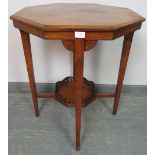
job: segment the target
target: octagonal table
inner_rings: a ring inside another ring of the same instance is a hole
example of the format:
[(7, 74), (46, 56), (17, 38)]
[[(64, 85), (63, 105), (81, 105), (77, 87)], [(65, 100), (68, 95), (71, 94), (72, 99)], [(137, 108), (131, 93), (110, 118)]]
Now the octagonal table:
[[(59, 4), (54, 4), (44, 5), (27, 7), (16, 13), (10, 17), (13, 21), (14, 26), (20, 30), (23, 46), (27, 68), (34, 107), (35, 113), (38, 118), (39, 114), (38, 103), (38, 98), (54, 98), (58, 101), (64, 105), (68, 107), (75, 107), (76, 117), (76, 150), (80, 150), (80, 139), (81, 117), (81, 111), (82, 107), (87, 105), (93, 101), (97, 97), (114, 97), (114, 101), (113, 114), (116, 114), (119, 102), (120, 95), (130, 50), (132, 41), (133, 35), (135, 31), (141, 28), (142, 23), (145, 19), (141, 16), (127, 8), (123, 8), (103, 5), (95, 4), (65, 4), (61, 3)], [(72, 52), (73, 52), (73, 63), (74, 67), (73, 72), (73, 77), (67, 77), (63, 80), (56, 83), (55, 93), (48, 93), (44, 92), (40, 93), (37, 93), (36, 88), (34, 75), (30, 41), (29, 34), (32, 34), (41, 38), (48, 40), (62, 40), (64, 47)], [(93, 48), (96, 44), (98, 40), (112, 40), (124, 36), (123, 48), (121, 57), (116, 90), (115, 92), (103, 93), (96, 93), (94, 87), (94, 83), (90, 81), (83, 77), (84, 52), (89, 50)]]

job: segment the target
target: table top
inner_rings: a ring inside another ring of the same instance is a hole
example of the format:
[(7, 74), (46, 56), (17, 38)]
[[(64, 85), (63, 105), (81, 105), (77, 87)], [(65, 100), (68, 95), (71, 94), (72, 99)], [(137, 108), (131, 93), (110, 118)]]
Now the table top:
[(102, 5), (98, 4), (89, 4), (69, 3), (53, 3), (55, 4), (42, 5), (27, 7), (19, 11), (10, 17), (12, 20), (17, 21), (30, 26), (40, 29), (44, 31), (62, 31), (60, 30), (67, 31), (81, 30), (90, 31), (114, 31), (120, 28), (132, 25), (138, 23), (142, 22), (145, 20), (144, 18), (133, 11), (127, 8), (123, 8), (111, 6)]

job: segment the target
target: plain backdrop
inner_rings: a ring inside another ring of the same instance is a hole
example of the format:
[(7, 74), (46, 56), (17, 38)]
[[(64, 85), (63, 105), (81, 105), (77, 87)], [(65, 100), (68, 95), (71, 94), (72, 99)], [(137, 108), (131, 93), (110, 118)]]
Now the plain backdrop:
[[(47, 41), (36, 37), (31, 35), (31, 41), (33, 60), (36, 82), (47, 83), (54, 83), (57, 81), (62, 79), (67, 76), (72, 75), (72, 53), (66, 50), (63, 46), (61, 41)], [(98, 41), (97, 46), (93, 49), (85, 53), (84, 76), (89, 80), (91, 80), (98, 84), (116, 84), (121, 53), (122, 49), (123, 37), (122, 37), (113, 41)], [(125, 77), (124, 84), (133, 85), (146, 85), (147, 81), (146, 77), (147, 69), (146, 59), (147, 55), (147, 51), (146, 28), (146, 20), (142, 25), (142, 29), (135, 32), (132, 46)], [(9, 18), (8, 24), (9, 32), (8, 67), (8, 72), (9, 82), (28, 82), (27, 72), (24, 57), (19, 30), (14, 28), (11, 20)], [(9, 0), (9, 16), (13, 14), (19, 10), (27, 6), (38, 5), (42, 4), (59, 3), (97, 3), (101, 4), (110, 5), (129, 8), (146, 18), (146, 0), (95, 0), (97, 1), (89, 0), (76, 0), (72, 1), (60, 0), (13, 0)]]

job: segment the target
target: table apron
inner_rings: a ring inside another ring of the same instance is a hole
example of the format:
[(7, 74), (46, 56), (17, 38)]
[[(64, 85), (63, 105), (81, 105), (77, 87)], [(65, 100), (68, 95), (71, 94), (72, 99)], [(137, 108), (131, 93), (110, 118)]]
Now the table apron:
[[(74, 40), (75, 38), (74, 32), (79, 30), (71, 31), (44, 31), (35, 27), (33, 27), (24, 23), (17, 21), (15, 21), (13, 22), (15, 27), (21, 30), (39, 37), (43, 39), (50, 40)], [(120, 37), (135, 31), (141, 28), (142, 22), (138, 23), (126, 26), (120, 29), (118, 29), (114, 31), (83, 31), (81, 30), (79, 31), (86, 32), (86, 36), (85, 40), (113, 40)]]

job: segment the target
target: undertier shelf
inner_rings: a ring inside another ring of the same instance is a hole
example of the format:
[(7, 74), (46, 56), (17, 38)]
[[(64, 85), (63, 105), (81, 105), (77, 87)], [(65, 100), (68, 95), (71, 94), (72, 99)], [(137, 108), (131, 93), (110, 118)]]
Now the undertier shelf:
[[(74, 79), (73, 77), (66, 77), (64, 80), (60, 81), (59, 80), (56, 84), (56, 90), (55, 99), (62, 104), (67, 107), (75, 107), (76, 102), (75, 101), (75, 89), (76, 91)], [(84, 107), (93, 101), (94, 101), (95, 97), (95, 90), (94, 83), (91, 81), (89, 81), (85, 78), (83, 78), (83, 85), (81, 93), (82, 92), (83, 99), (82, 106), (84, 106)]]

